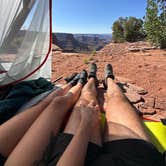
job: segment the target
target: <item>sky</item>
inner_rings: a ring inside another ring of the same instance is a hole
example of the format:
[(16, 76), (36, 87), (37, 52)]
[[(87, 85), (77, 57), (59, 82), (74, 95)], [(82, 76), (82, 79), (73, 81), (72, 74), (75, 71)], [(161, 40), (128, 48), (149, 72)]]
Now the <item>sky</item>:
[(53, 16), (53, 32), (77, 33), (83, 33), (104, 34), (108, 34), (112, 32), (112, 25), (114, 21), (121, 17), (133, 16), (138, 18), (142, 18), (145, 14), (146, 4), (146, 0), (53, 0), (53, 10), (52, 8)]

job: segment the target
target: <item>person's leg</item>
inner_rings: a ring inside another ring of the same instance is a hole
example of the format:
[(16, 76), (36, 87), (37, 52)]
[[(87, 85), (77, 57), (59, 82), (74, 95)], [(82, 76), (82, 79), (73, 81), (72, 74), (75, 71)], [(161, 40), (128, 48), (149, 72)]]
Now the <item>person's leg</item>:
[(71, 87), (71, 85), (69, 84), (67, 84), (57, 89), (50, 94), (44, 99), (41, 102), (34, 106), (21, 113), (18, 114), (12, 118), (2, 125), (0, 127), (0, 154), (1, 154), (6, 157), (8, 156), (21, 139), (25, 133), (32, 124), (37, 118), (40, 114), (49, 104), (55, 97), (59, 96), (63, 96)]
[(126, 97), (123, 93), (119, 86), (115, 83), (113, 79), (108, 77), (106, 80), (107, 82), (107, 88), (108, 86), (107, 93), (108, 100), (107, 102), (106, 115), (107, 127), (106, 131), (105, 140), (106, 142), (109, 141), (121, 139), (133, 138), (138, 139), (143, 139), (149, 142), (149, 138), (146, 132), (143, 124), (140, 118), (136, 112), (135, 109), (130, 103)]
[(78, 83), (77, 85), (70, 89), (68, 93), (64, 96), (57, 97), (54, 99), (52, 101), (47, 107), (34, 122), (28, 130), (12, 152), (9, 156), (5, 164), (6, 165), (14, 165), (12, 166), (22, 165), (26, 166), (33, 165), (46, 164), (46, 162), (49, 158), (53, 149), (51, 148), (54, 148), (55, 137), (58, 131), (59, 131), (64, 118), (69, 109), (71, 109), (79, 97), (82, 88), (82, 84)]
[[(144, 126), (135, 109), (124, 95), (118, 85), (114, 83), (114, 82), (110, 77), (107, 80), (108, 91), (107, 89), (108, 100), (106, 112), (107, 126), (107, 130), (105, 140), (103, 144), (103, 148), (102, 155), (98, 159), (94, 165), (97, 163), (99, 165), (106, 164), (113, 155), (117, 161), (122, 161), (119, 163), (124, 163), (127, 165), (160, 165), (164, 165), (162, 161), (162, 156), (153, 145), (149, 142), (149, 138), (144, 128)], [(104, 160), (106, 162), (100, 162)]]
[[(96, 86), (96, 82), (95, 78), (91, 77), (88, 81), (88, 82), (84, 87), (82, 90), (81, 95), (78, 102), (77, 102), (75, 106), (68, 122), (64, 130), (64, 133), (66, 133), (74, 135), (76, 132), (80, 123), (81, 118), (80, 115), (79, 109), (80, 103), (84, 103), (87, 104), (91, 101), (93, 100), (95, 105), (98, 105), (97, 96)], [(91, 134), (90, 142), (94, 143), (100, 146), (102, 145), (101, 131), (100, 118), (100, 112), (99, 115), (99, 119), (97, 123), (95, 124), (93, 132)]]

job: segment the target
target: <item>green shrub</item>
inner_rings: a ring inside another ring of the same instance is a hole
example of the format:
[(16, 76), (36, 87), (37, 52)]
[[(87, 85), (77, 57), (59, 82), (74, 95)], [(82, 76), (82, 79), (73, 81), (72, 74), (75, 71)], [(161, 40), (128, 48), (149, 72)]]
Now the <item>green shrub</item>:
[(137, 41), (142, 40), (145, 38), (145, 33), (143, 29), (143, 23), (142, 19), (138, 19), (134, 17), (129, 17), (123, 18), (121, 17), (113, 23), (113, 28), (112, 26), (113, 34), (113, 41), (116, 42), (125, 42), (123, 41), (133, 42)]
[(158, 47), (162, 48), (166, 48), (166, 1), (164, 0), (147, 0), (147, 6), (146, 11), (145, 22), (144, 26), (147, 34), (147, 39), (153, 44)]
[(84, 64), (89, 64), (89, 60), (87, 58), (83, 60), (84, 62)]
[(95, 56), (96, 54), (96, 49), (94, 49), (91, 54), (93, 55), (91, 56)]
[(84, 64), (89, 64), (90, 61), (94, 60), (92, 56), (88, 56), (90, 57), (84, 59)]
[(91, 56), (87, 59), (90, 61), (94, 60), (92, 56)]

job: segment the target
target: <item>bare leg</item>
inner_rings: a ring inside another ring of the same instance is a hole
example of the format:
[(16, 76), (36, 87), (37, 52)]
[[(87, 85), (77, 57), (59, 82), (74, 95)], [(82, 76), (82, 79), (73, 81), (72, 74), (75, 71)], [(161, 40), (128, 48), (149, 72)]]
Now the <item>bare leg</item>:
[(43, 101), (38, 104), (37, 103), (37, 108), (39, 109), (43, 109), (42, 110), (46, 108), (51, 101), (57, 96), (62, 96), (66, 94), (69, 90), (69, 88), (70, 90), (72, 86), (70, 85), (72, 84), (67, 84), (63, 85), (62, 87), (60, 87), (47, 96), (44, 100), (43, 98)]
[(82, 85), (78, 83), (75, 87), (71, 88), (68, 93), (64, 96), (58, 97), (56, 97), (40, 115), (25, 134), (21, 140), (13, 151), (8, 158), (5, 164), (6, 166), (9, 165), (17, 166), (20, 165), (28, 166), (31, 165), (45, 164), (45, 161), (48, 159), (50, 151), (52, 151), (53, 145), (52, 143), (55, 141), (55, 137), (60, 128), (64, 118), (68, 110), (71, 109), (79, 97), (82, 87)]
[[(87, 104), (91, 101), (93, 100), (95, 104), (99, 104), (98, 103), (96, 96), (97, 98), (97, 93), (95, 84), (95, 80), (94, 78), (90, 78), (88, 82), (84, 87), (82, 90), (82, 92), (79, 100), (76, 104), (71, 115), (69, 120), (64, 131), (64, 133), (75, 134), (77, 130), (81, 120), (80, 112), (78, 111), (80, 103), (81, 102)], [(98, 121), (98, 122), (94, 128), (91, 134), (90, 142), (97, 144), (101, 146), (102, 144), (101, 132), (101, 128), (100, 121)]]
[(149, 139), (145, 130), (143, 124), (140, 119), (136, 112), (135, 113), (135, 108), (130, 104), (128, 100), (124, 95), (118, 85), (110, 78), (108, 78), (107, 81), (108, 87), (107, 94), (108, 100), (106, 112), (106, 118), (108, 127), (106, 133), (105, 141), (108, 141), (122, 139), (130, 138), (143, 139), (149, 141)]
[(21, 139), (25, 133), (32, 124), (40, 114), (49, 104), (55, 97), (64, 95), (71, 87), (71, 86), (72, 85), (68, 84), (56, 90), (49, 95), (42, 101), (36, 105), (31, 108), (15, 116), (11, 119), (7, 121), (7, 122), (0, 126), (0, 154), (7, 157), (18, 143)]

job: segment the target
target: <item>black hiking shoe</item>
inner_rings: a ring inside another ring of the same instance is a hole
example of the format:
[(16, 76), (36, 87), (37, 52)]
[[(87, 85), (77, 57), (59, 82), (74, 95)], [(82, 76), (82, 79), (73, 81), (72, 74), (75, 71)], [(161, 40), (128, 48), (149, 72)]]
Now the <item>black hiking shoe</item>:
[(91, 63), (90, 66), (89, 70), (89, 74), (88, 78), (91, 79), (89, 78), (94, 78), (95, 79), (95, 83), (96, 87), (97, 87), (99, 83), (97, 77), (97, 73), (96, 75), (97, 71), (97, 65), (95, 63)]
[(97, 79), (96, 75), (97, 69), (97, 65), (95, 63), (91, 63), (90, 65), (89, 74), (88, 78), (93, 78)]
[(80, 74), (77, 73), (70, 82), (69, 80), (69, 83), (73, 86), (75, 86), (79, 80), (80, 78)]
[(74, 73), (70, 76), (63, 79), (68, 83), (74, 79), (74, 77), (79, 73)]
[(79, 78), (78, 82), (82, 84), (83, 85), (85, 85), (87, 83), (87, 79), (88, 75), (86, 70), (82, 70), (80, 74), (79, 73)]
[(114, 80), (115, 78), (113, 73), (113, 69), (111, 64), (107, 64), (105, 67), (104, 72), (105, 74), (104, 87), (107, 88), (107, 78), (110, 78)]

